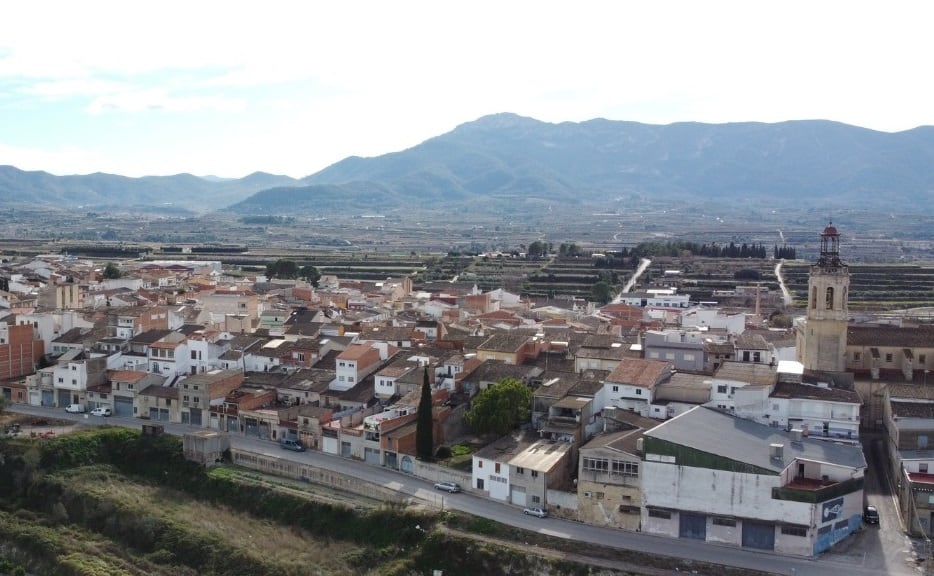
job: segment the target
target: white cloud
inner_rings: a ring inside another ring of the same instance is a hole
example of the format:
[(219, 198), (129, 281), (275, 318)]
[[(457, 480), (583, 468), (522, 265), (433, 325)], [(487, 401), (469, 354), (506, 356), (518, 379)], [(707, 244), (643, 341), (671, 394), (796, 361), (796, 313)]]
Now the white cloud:
[[(884, 130), (899, 130), (934, 122), (934, 87), (927, 71), (932, 46), (928, 29), (934, 6), (912, 2), (757, 2), (720, 0), (655, 2), (531, 1), (448, 3), (432, 1), (331, 3), (211, 1), (142, 4), (88, 0), (84, 2), (19, 2), (6, 7), (0, 26), (0, 85), (6, 93), (53, 103), (74, 99), (75, 109), (98, 119), (117, 109), (127, 116), (158, 110), (166, 133), (201, 145), (194, 151), (144, 131), (104, 133), (119, 126), (64, 116), (48, 150), (99, 148), (101, 155), (83, 155), (85, 162), (106, 160), (117, 171), (212, 172), (223, 175), (265, 170), (303, 176), (349, 154), (374, 155), (408, 147), (487, 113), (509, 111), (553, 122), (601, 117), (657, 123), (691, 120), (713, 122), (826, 118)], [(41, 148), (40, 144), (20, 142), (16, 133), (0, 135), (9, 148)], [(38, 123), (27, 127), (35, 139), (45, 127)], [(3, 107), (0, 98), (0, 126), (11, 111)], [(231, 125), (229, 132), (217, 129), (221, 118)], [(159, 154), (144, 153), (159, 145)], [(46, 158), (64, 159), (53, 151)]]

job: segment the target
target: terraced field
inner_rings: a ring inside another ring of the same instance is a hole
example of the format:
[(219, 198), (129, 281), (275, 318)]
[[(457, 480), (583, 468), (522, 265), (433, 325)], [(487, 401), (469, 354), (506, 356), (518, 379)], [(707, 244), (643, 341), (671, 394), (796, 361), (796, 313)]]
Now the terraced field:
[[(849, 308), (854, 311), (863, 310), (887, 310), (930, 306), (934, 305), (934, 265), (910, 265), (904, 264), (882, 265), (865, 265), (857, 264), (849, 266), (850, 277)], [(797, 303), (804, 303), (807, 298), (807, 284), (811, 263), (794, 262), (784, 264), (783, 274), (787, 287), (792, 293)]]

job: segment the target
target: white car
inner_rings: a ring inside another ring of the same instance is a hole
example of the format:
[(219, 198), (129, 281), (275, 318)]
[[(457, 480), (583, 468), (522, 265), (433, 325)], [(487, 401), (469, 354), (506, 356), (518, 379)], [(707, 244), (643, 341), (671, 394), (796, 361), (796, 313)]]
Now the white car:
[(533, 507), (529, 508), (525, 508), (523, 511), (523, 514), (535, 516), (539, 518), (543, 518), (547, 517), (547, 512), (543, 508), (537, 507)]
[(71, 404), (66, 406), (64, 410), (68, 413), (74, 413), (76, 414), (85, 413), (86, 410), (84, 404)]
[(91, 415), (108, 417), (112, 415), (111, 409), (107, 407), (99, 407), (94, 409), (90, 413)]

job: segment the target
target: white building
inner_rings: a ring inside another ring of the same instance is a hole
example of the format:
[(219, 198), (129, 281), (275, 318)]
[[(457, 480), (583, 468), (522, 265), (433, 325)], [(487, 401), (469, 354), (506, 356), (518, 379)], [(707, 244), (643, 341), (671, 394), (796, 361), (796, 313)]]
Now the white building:
[(723, 411), (705, 407), (697, 407), (646, 432), (643, 445), (642, 485), (643, 491), (642, 532), (670, 537), (694, 539), (786, 554), (810, 557), (823, 552), (861, 527), (863, 506), (863, 480), (866, 464), (861, 447), (824, 442), (738, 418)]

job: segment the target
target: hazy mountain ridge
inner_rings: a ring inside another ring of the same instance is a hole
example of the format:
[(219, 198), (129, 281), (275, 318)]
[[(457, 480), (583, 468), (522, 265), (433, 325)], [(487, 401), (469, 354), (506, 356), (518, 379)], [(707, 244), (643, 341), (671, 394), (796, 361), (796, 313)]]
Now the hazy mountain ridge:
[(498, 114), (473, 121), (407, 150), (370, 159), (350, 158), (302, 180), (309, 183), (338, 185), (361, 180), (379, 181), (395, 189), (421, 172), (431, 172), (452, 191), (463, 195), (480, 194), (493, 198), (505, 194), (532, 194), (555, 201), (598, 203), (617, 197), (634, 195), (664, 199), (702, 198), (721, 201), (802, 202), (811, 205), (900, 201), (931, 208), (934, 185), (934, 126), (892, 134), (822, 120), (758, 123), (653, 125), (598, 119), (580, 123), (549, 124), (509, 114)]
[(199, 211), (227, 206), (237, 213), (325, 212), (331, 210), (387, 211), (418, 207), (512, 209), (531, 202), (603, 205), (608, 209), (623, 208), (628, 199), (637, 198), (663, 202), (685, 200), (810, 207), (853, 206), (930, 210), (934, 205), (934, 127), (922, 127), (898, 133), (886, 133), (824, 120), (791, 121), (771, 124), (751, 122), (723, 124), (681, 123), (658, 125), (600, 119), (552, 124), (506, 113), (482, 117), (408, 149), (371, 158), (349, 157), (300, 180), (260, 172), (235, 180), (178, 175), (135, 179), (105, 174), (60, 176), (0, 166), (0, 201), (22, 200), (70, 205), (174, 204)]
[(257, 172), (240, 179), (203, 178), (187, 174), (133, 178), (103, 173), (58, 176), (42, 171), (24, 171), (12, 166), (0, 166), (0, 203), (29, 203), (93, 209), (112, 209), (120, 207), (171, 205), (197, 212), (204, 212), (237, 202), (257, 192), (274, 186), (297, 185), (298, 181), (290, 177)]

